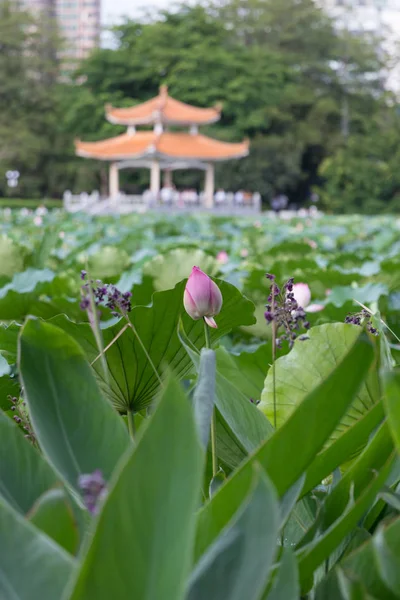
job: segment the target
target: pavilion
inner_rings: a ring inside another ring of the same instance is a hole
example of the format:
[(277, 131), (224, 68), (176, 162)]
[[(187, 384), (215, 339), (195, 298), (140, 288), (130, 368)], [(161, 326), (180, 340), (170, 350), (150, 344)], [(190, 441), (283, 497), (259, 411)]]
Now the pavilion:
[[(164, 173), (164, 186), (172, 187), (172, 171), (179, 169), (200, 169), (205, 171), (205, 181), (204, 190), (205, 206), (209, 208), (213, 206), (214, 192), (214, 166), (216, 162), (240, 158), (246, 156), (249, 150), (248, 140), (241, 143), (228, 143), (215, 140), (199, 133), (199, 126), (211, 124), (219, 120), (221, 115), (221, 106), (217, 105), (212, 108), (200, 108), (183, 103), (169, 96), (167, 86), (160, 86), (159, 95), (143, 103), (127, 108), (116, 108), (106, 104), (106, 117), (109, 122), (127, 126), (127, 133), (108, 139), (95, 142), (84, 142), (79, 140), (75, 141), (76, 155), (109, 162), (109, 198), (117, 198), (119, 194), (119, 170), (126, 168), (148, 168), (150, 172), (150, 190), (153, 197), (158, 199), (161, 185), (161, 173)], [(170, 128), (186, 127), (187, 131), (171, 131)], [(151, 127), (137, 132), (137, 126)]]

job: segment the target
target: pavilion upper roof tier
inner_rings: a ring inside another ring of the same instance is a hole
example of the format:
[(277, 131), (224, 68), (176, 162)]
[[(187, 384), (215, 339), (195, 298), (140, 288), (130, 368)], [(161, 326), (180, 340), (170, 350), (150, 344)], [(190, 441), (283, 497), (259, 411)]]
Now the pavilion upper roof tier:
[(106, 107), (106, 117), (112, 123), (130, 126), (154, 124), (158, 123), (174, 125), (204, 125), (218, 121), (221, 115), (221, 105), (217, 105), (212, 108), (201, 108), (189, 105), (179, 101), (169, 96), (167, 86), (160, 86), (159, 95), (143, 103), (127, 108), (115, 108), (109, 104)]
[(94, 142), (83, 142), (79, 140), (75, 141), (76, 154), (84, 157), (107, 161), (114, 161), (130, 159), (157, 158), (174, 159), (189, 159), (206, 161), (210, 162), (227, 160), (244, 157), (248, 154), (249, 147), (248, 140), (241, 143), (229, 143), (218, 141), (200, 134), (173, 132), (165, 132), (158, 134), (152, 131), (142, 131), (135, 134), (126, 133), (110, 139)]

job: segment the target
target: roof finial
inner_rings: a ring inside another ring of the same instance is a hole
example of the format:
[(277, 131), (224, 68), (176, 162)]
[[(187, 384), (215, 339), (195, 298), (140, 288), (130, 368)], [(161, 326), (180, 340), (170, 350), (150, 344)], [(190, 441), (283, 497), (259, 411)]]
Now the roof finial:
[(160, 96), (165, 97), (168, 95), (168, 86), (166, 84), (162, 84), (161, 86), (160, 84), (159, 92)]

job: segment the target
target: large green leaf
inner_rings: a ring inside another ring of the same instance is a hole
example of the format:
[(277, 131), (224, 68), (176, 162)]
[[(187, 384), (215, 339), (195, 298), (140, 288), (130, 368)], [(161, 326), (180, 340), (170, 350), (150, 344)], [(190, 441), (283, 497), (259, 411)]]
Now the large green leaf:
[(58, 544), (73, 555), (77, 552), (79, 543), (79, 530), (71, 504), (71, 500), (64, 489), (53, 489), (44, 493), (37, 501), (32, 508), (28, 516), (31, 523), (44, 532)]
[(82, 267), (86, 267), (88, 263), (88, 269), (91, 277), (95, 279), (104, 279), (106, 280), (117, 276), (129, 265), (129, 257), (123, 248), (119, 247), (105, 245), (96, 253), (89, 257), (86, 264), (86, 256), (82, 257)]
[(333, 372), (308, 395), (289, 418), (226, 482), (208, 504), (200, 511), (196, 549), (197, 555), (201, 554), (217, 535), (237, 509), (248, 488), (252, 470), (252, 464), (255, 460), (262, 465), (281, 496), (298, 480), (321, 448), (354, 398), (368, 371), (374, 356), (374, 349), (363, 332), (359, 329), (359, 335), (345, 356)]
[(400, 369), (395, 369), (397, 370), (385, 372), (383, 376), (384, 390), (384, 403), (386, 410), (389, 425), (392, 436), (399, 452), (400, 450), (400, 402), (399, 404), (400, 396)]
[[(9, 396), (14, 397), (19, 395), (20, 389), (19, 383), (17, 378), (7, 374), (2, 375), (4, 376), (0, 376), (0, 409), (6, 411), (10, 409), (11, 405), (10, 401)], [(0, 356), (0, 369), (3, 365), (4, 370), (8, 369), (8, 364), (3, 362), (6, 360)]]
[[(220, 459), (231, 468), (236, 467), (245, 457), (247, 453), (253, 450), (272, 433), (272, 428), (268, 421), (243, 393), (226, 377), (218, 371), (216, 375), (216, 386), (217, 428), (218, 439), (217, 444), (217, 451)], [(200, 361), (199, 352), (184, 331), (182, 321), (179, 326), (179, 337), (198, 372), (200, 368)]]
[(350, 300), (357, 300), (364, 304), (369, 304), (378, 301), (380, 296), (388, 294), (388, 290), (387, 286), (381, 283), (369, 283), (362, 287), (342, 286), (334, 287), (329, 295), (328, 302), (337, 306), (341, 306), (346, 302)]
[(21, 327), (14, 322), (9, 325), (0, 324), (0, 409), (5, 410), (10, 409), (10, 402), (7, 396), (15, 396), (19, 395), (19, 383), (17, 378), (14, 374), (12, 365), (16, 364), (17, 344), (18, 334)]
[(0, 412), (0, 495), (15, 509), (23, 514), (27, 513), (42, 494), (59, 483), (58, 479), (55, 473), (39, 452), (24, 437), (21, 431), (12, 420)]
[(60, 329), (48, 323), (30, 319), (23, 327), (20, 338), (19, 349), (20, 355), (19, 366), (29, 410), (35, 433), (43, 452), (56, 469), (73, 488), (78, 489), (78, 476), (100, 469), (107, 481), (110, 477), (119, 459), (129, 445), (128, 433), (121, 419), (108, 402), (102, 396), (98, 388), (92, 371), (76, 341)]
[[(51, 269), (36, 269), (30, 268), (23, 272), (15, 274), (11, 282), (0, 288), (0, 320), (16, 320), (24, 318), (28, 314), (32, 314), (32, 307), (36, 306), (40, 308), (41, 303), (39, 299), (43, 294), (46, 298), (57, 296), (65, 296), (75, 289), (75, 282), (71, 279), (67, 273), (63, 272), (57, 275)], [(69, 302), (64, 299), (65, 304)]]
[(317, 455), (308, 469), (302, 492), (303, 495), (310, 491), (337, 468), (350, 459), (364, 446), (366, 445), (371, 434), (384, 418), (384, 411), (382, 402), (378, 402), (358, 421), (337, 438), (334, 442)]
[(284, 552), (280, 563), (278, 572), (272, 589), (265, 598), (265, 600), (298, 600), (300, 596), (300, 588), (298, 578), (298, 571), (295, 557), (291, 549), (287, 548)]
[[(370, 600), (371, 598), (360, 581), (355, 581), (351, 579), (338, 567), (337, 571), (338, 585), (343, 598), (343, 600)], [(334, 600), (339, 600), (337, 595)]]
[(223, 347), (218, 348), (217, 353), (217, 364), (218, 372), (232, 383), (244, 394), (250, 399), (259, 400), (264, 386), (264, 381), (272, 359), (271, 343), (266, 343), (261, 345), (255, 351), (244, 351), (239, 354), (234, 354), (230, 353)]
[(5, 600), (31, 600), (35, 599), (48, 600), (57, 600), (61, 598), (63, 591), (75, 565), (74, 559), (52, 540), (27, 521), (0, 497), (0, 536), (1, 540), (0, 549), (0, 599)]
[(6, 276), (11, 277), (23, 269), (24, 258), (22, 249), (12, 240), (4, 235), (0, 236), (0, 276)]
[(369, 445), (327, 498), (313, 527), (308, 531), (299, 545), (298, 556), (299, 569), (302, 586), (306, 585), (319, 565), (330, 556), (346, 536), (350, 534), (360, 520), (375, 501), (378, 493), (384, 484), (389, 475), (394, 459), (393, 445), (388, 434), (387, 424), (384, 423)]
[(159, 404), (133, 452), (124, 463), (114, 479), (73, 588), (70, 600), (108, 600), (112, 598), (137, 598), (143, 600), (180, 600), (184, 598), (186, 579), (190, 569), (195, 528), (195, 511), (199, 501), (202, 475), (202, 453), (190, 404), (178, 383), (172, 380), (167, 384)]
[(38, 269), (44, 269), (46, 265), (49, 260), (51, 254), (59, 239), (59, 231), (62, 223), (59, 223), (54, 226), (50, 225), (45, 233), (42, 237), (38, 246), (32, 256), (32, 266)]
[[(369, 592), (369, 597), (378, 600), (397, 600), (399, 596), (391, 590), (384, 578), (384, 574), (379, 567), (379, 563), (376, 556), (376, 544), (372, 537), (369, 541), (362, 545), (343, 559), (340, 563), (340, 568), (347, 577), (354, 581), (362, 583), (363, 588)], [(378, 535), (383, 537), (384, 544), (396, 557), (400, 557), (400, 518), (397, 518), (386, 526)], [(330, 589), (337, 590), (338, 586), (336, 579), (337, 574), (336, 570), (331, 572), (328, 578), (321, 583), (318, 589), (317, 600), (335, 600), (340, 596), (336, 595), (328, 595)]]
[(12, 364), (16, 363), (17, 357), (17, 344), (18, 336), (20, 329), (20, 325), (14, 322), (8, 325), (0, 324), (0, 353), (6, 360), (8, 364)]
[[(352, 346), (359, 335), (359, 326), (335, 323), (318, 326), (311, 329), (309, 333), (309, 339), (304, 341), (298, 340), (289, 354), (277, 360), (275, 365), (276, 415), (276, 422), (278, 427), (282, 425), (296, 407), (318, 383), (323, 381), (336, 367)], [(355, 424), (380, 398), (380, 389), (378, 373), (376, 369), (370, 375), (366, 381), (360, 388), (356, 398), (343, 417), (330, 438), (332, 442), (347, 429)], [(269, 369), (259, 407), (270, 420), (274, 423), (274, 399), (273, 370)]]
[(333, 523), (337, 519), (344, 513), (349, 502), (357, 499), (364, 489), (368, 487), (375, 478), (375, 474), (384, 466), (393, 451), (393, 443), (389, 435), (387, 423), (383, 423), (370, 443), (345, 474), (335, 486), (324, 502), (323, 508), (320, 512), (312, 528), (309, 529), (299, 545), (300, 548), (312, 540), (316, 536), (328, 529)]
[(385, 539), (383, 528), (379, 528), (372, 539), (372, 543), (375, 557), (375, 561), (378, 567), (378, 570), (382, 579), (392, 592), (399, 598), (400, 596), (400, 553), (397, 547), (393, 549)]
[(143, 270), (144, 275), (153, 276), (154, 286), (157, 291), (173, 288), (176, 284), (189, 276), (193, 266), (197, 266), (210, 276), (215, 276), (218, 271), (218, 265), (215, 259), (200, 249), (188, 249), (178, 248), (163, 254), (157, 255), (145, 264)]
[[(178, 338), (177, 331), (178, 322), (181, 317), (189, 339), (199, 349), (205, 345), (203, 320), (194, 321), (185, 312), (183, 306), (183, 296), (185, 285), (183, 280), (174, 289), (155, 293), (151, 307), (135, 306), (129, 316), (158, 373), (162, 376), (167, 370), (172, 371), (180, 378), (188, 374), (193, 366), (190, 359)], [(104, 392), (118, 410), (125, 413), (128, 407), (137, 412), (150, 405), (160, 386), (157, 376), (132, 329), (128, 328), (105, 353), (110, 377), (110, 384), (105, 381), (100, 359), (93, 366)], [(211, 342), (213, 343), (233, 328), (246, 323), (251, 324), (254, 320), (253, 314), (254, 306), (235, 287), (222, 281), (218, 281), (223, 297), (223, 307), (220, 314), (216, 317), (218, 328), (210, 331)], [(86, 324), (76, 324), (63, 317), (56, 317), (52, 322), (72, 335), (80, 343), (91, 363), (98, 355), (98, 351), (91, 328)], [(116, 325), (103, 330), (104, 346), (110, 344), (126, 324), (123, 320)]]
[(264, 298), (262, 302), (255, 302), (255, 323), (250, 326), (242, 326), (243, 331), (248, 333), (253, 336), (255, 336), (264, 340), (271, 338), (271, 330), (268, 326), (265, 319), (265, 301)]
[(187, 600), (219, 600), (223, 598), (227, 600), (258, 600), (265, 585), (276, 552), (280, 518), (276, 492), (264, 473), (259, 472), (250, 494), (231, 521), (198, 561), (190, 579)]

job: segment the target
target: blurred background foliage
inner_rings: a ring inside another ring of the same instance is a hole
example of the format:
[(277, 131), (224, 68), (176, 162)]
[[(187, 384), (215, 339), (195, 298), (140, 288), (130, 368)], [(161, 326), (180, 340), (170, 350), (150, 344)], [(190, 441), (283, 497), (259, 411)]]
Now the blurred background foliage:
[[(171, 96), (201, 107), (223, 102), (223, 114), (220, 123), (204, 129), (204, 133), (229, 141), (238, 141), (245, 137), (251, 140), (250, 156), (238, 162), (219, 165), (216, 184), (226, 189), (244, 189), (260, 192), (267, 203), (275, 193), (284, 192), (297, 207), (309, 203), (313, 191), (319, 194), (321, 207), (326, 211), (375, 213), (396, 210), (399, 206), (399, 171), (400, 115), (395, 97), (385, 89), (383, 74), (389, 62), (378, 48), (377, 39), (360, 38), (335, 28), (329, 17), (310, 0), (216, 0), (208, 5), (184, 6), (145, 16), (139, 21), (128, 20), (113, 29), (109, 46), (98, 49), (82, 64), (71, 80), (62, 80), (55, 51), (60, 45), (56, 32), (51, 36), (48, 28), (6, 1), (0, 6), (0, 76), (2, 83), (0, 98), (0, 195), (10, 195), (3, 174), (8, 169), (18, 169), (21, 174), (17, 197), (61, 197), (66, 188), (75, 191), (106, 190), (107, 165), (74, 157), (74, 138), (95, 140), (116, 135), (124, 129), (106, 122), (104, 115), (105, 102), (124, 107), (156, 96), (160, 83), (168, 84)], [(122, 189), (133, 192), (148, 187), (148, 172), (123, 172)], [(176, 174), (177, 186), (202, 186), (202, 175), (194, 171)]]

